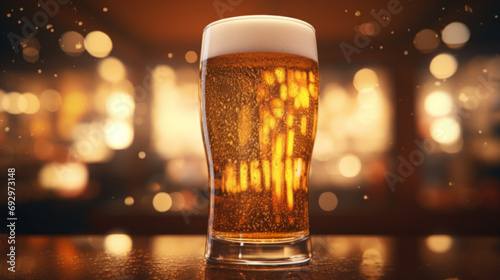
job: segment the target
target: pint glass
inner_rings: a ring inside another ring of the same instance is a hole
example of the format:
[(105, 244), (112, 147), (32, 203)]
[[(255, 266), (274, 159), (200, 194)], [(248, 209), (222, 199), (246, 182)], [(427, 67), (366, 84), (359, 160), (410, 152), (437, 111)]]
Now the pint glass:
[(310, 162), (316, 131), (319, 85), (316, 39), (314, 28), (306, 22), (291, 18), (275, 16), (245, 16), (220, 20), (210, 24), (204, 29), (200, 63), (200, 116), (209, 174), (210, 196), (210, 209), (205, 257), (210, 261), (222, 263), (260, 265), (283, 265), (307, 262), (312, 258), (309, 229), (308, 198), (308, 179)]

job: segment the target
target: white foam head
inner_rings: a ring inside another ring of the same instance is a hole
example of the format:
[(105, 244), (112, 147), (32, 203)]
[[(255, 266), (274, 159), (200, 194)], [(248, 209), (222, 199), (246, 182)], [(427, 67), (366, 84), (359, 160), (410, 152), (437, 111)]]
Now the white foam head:
[(303, 21), (293, 18), (278, 16), (256, 15), (254, 16), (245, 16), (229, 18), (216, 21), (210, 24), (204, 29), (202, 45), (201, 59), (202, 61), (209, 58), (222, 55), (238, 53), (249, 53), (264, 52), (294, 54), (310, 58), (318, 62), (315, 30), (311, 25)]

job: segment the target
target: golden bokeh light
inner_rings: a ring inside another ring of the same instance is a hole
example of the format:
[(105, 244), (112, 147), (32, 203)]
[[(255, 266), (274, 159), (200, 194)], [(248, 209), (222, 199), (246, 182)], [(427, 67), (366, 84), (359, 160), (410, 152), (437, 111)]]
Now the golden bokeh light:
[(107, 97), (106, 102), (106, 110), (109, 116), (118, 119), (125, 119), (129, 118), (133, 115), (135, 108), (135, 103), (131, 95), (124, 92), (113, 92)]
[[(325, 87), (322, 98), (323, 98), (318, 106), (326, 106), (329, 112), (335, 114), (344, 112), (349, 109), (350, 103), (349, 96), (346, 90), (341, 86), (337, 84), (329, 83)], [(321, 109), (319, 112), (321, 113)]]
[(362, 167), (360, 159), (356, 155), (352, 154), (345, 154), (339, 161), (338, 167), (340, 172), (344, 177), (348, 177), (349, 178), (357, 176), (360, 172)]
[(60, 48), (62, 49), (64, 53), (70, 56), (76, 57), (81, 55), (85, 50), (84, 43), (84, 37), (79, 33), (75, 31), (70, 31), (63, 33), (59, 41)]
[(372, 123), (377, 123), (377, 120), (383, 113), (380, 107), (375, 105), (363, 104), (358, 108), (357, 113), (357, 118), (359, 122), (365, 125), (374, 124)]
[(460, 152), (462, 149), (464, 145), (464, 142), (462, 138), (459, 138), (458, 140), (450, 144), (441, 144), (440, 146), (442, 150), (446, 153), (450, 154), (454, 154)]
[(174, 211), (179, 211), (185, 208), (186, 202), (185, 198), (183, 194), (179, 192), (174, 192), (170, 194), (171, 200), (172, 198), (172, 203), (171, 210)]
[(440, 118), (433, 121), (430, 126), (430, 134), (433, 140), (441, 144), (450, 145), (460, 140), (461, 134), (461, 127), (459, 122), (455, 118), (449, 117), (443, 117), (445, 118)]
[(85, 112), (88, 108), (89, 104), (88, 96), (84, 93), (79, 91), (71, 91), (67, 92), (62, 100), (63, 101), (61, 109), (59, 113), (67, 117), (71, 116), (72, 117), (79, 116)]
[(51, 89), (47, 89), (42, 92), (40, 96), (40, 101), (41, 107), (50, 112), (54, 112), (58, 110), (60, 107), (62, 103), (62, 98), (60, 94), (60, 93), (55, 90)]
[(176, 73), (172, 67), (168, 65), (161, 64), (156, 67), (153, 71), (152, 75), (152, 79), (155, 85), (160, 87), (163, 86), (172, 86), (176, 81)]
[(480, 104), (480, 103), (476, 96), (475, 97), (476, 91), (476, 87), (470, 86), (466, 86), (461, 89), (459, 94), (458, 97), (458, 101), (460, 102), (460, 106), (468, 110), (474, 110), (478, 108)]
[(118, 59), (114, 57), (108, 57), (99, 62), (98, 67), (98, 72), (101, 77), (105, 80), (111, 82), (117, 82), (125, 78), (126, 72), (126, 70), (124, 64)]
[(23, 58), (28, 62), (33, 63), (37, 62), (39, 59), (39, 50), (36, 49), (32, 47), (26, 47), (28, 48), (24, 48), (22, 54), (23, 54)]
[(165, 212), (169, 210), (172, 206), (172, 200), (171, 196), (167, 193), (163, 192), (158, 192), (154, 197), (152, 203), (155, 210), (159, 212)]
[(112, 42), (110, 38), (106, 33), (99, 31), (92, 31), (86, 35), (84, 41), (84, 45), (89, 54), (93, 56), (98, 58), (102, 58), (108, 56), (111, 51), (113, 47)]
[(414, 43), (416, 49), (420, 51), (422, 53), (430, 53), (436, 50), (440, 43), (440, 40), (438, 35), (434, 30), (428, 29), (424, 29), (420, 31), (415, 35), (413, 43)]
[(131, 196), (127, 196), (124, 200), (124, 204), (128, 206), (132, 206), (135, 202), (134, 198)]
[[(190, 82), (178, 85), (176, 72), (169, 65), (158, 65), (152, 73), (152, 79), (154, 83), (153, 90), (153, 101), (151, 107), (151, 115), (153, 131), (153, 144), (155, 149), (163, 158), (170, 159), (185, 157), (188, 155), (198, 158), (204, 158), (204, 152), (202, 138), (199, 129), (198, 84)], [(179, 80), (183, 80), (184, 77), (179, 76)]]
[(104, 162), (108, 160), (113, 156), (113, 152), (109, 148), (106, 143), (104, 134), (105, 130), (102, 123), (98, 121), (87, 123), (80, 123), (74, 126), (72, 136), (74, 142), (70, 147), (70, 151), (78, 156), (79, 159), (87, 163), (91, 163)]
[(196, 52), (194, 51), (190, 51), (186, 52), (185, 56), (185, 60), (189, 63), (194, 63), (198, 60), (198, 56)]
[(132, 126), (129, 122), (118, 120), (108, 120), (105, 126), (105, 135), (104, 139), (109, 148), (116, 150), (120, 150), (128, 148), (131, 144), (134, 138), (134, 131)]
[(128, 254), (132, 249), (133, 243), (133, 242), (130, 236), (126, 234), (121, 234), (117, 233), (115, 234), (110, 234), (105, 237), (104, 242), (104, 248), (107, 253), (113, 255), (119, 256)]
[(324, 211), (332, 211), (336, 209), (338, 205), (338, 199), (336, 195), (332, 192), (325, 192), (321, 194), (318, 201), (320, 208)]
[(144, 151), (140, 151), (138, 154), (138, 156), (141, 160), (142, 159), (146, 158), (146, 153)]
[(40, 107), (40, 103), (39, 98), (35, 95), (31, 93), (24, 93), (23, 95), (26, 101), (26, 107), (24, 111), (24, 113), (29, 114), (33, 114), (37, 113)]
[(379, 29), (378, 32), (380, 32), (380, 27), (377, 26), (371, 22), (367, 22), (359, 25), (359, 27), (358, 27), (360, 32), (365, 35), (370, 36), (375, 35), (373, 34), (377, 33), (377, 29)]
[(356, 89), (356, 90), (360, 91), (368, 89), (372, 89), (378, 86), (378, 82), (379, 82), (377, 74), (371, 69), (367, 68), (363, 68), (355, 73), (353, 80), (353, 84)]
[(3, 110), (10, 114), (14, 114), (15, 115), (23, 113), (26, 110), (27, 106), (27, 101), (25, 97), (25, 96), (20, 93), (16, 92), (11, 92), (3, 95), (1, 101), (1, 106)]
[(428, 237), (427, 237), (425, 241), (427, 248), (431, 251), (437, 253), (442, 253), (447, 252), (451, 248), (453, 243), (453, 239), (448, 235), (432, 235)]
[(375, 89), (371, 88), (360, 90), (357, 97), (358, 104), (361, 106), (365, 105), (370, 106), (374, 106), (376, 105), (379, 98), (379, 94)]
[(427, 113), (433, 116), (445, 116), (451, 113), (453, 108), (453, 100), (449, 93), (442, 91), (435, 91), (426, 96), (424, 103), (424, 107)]
[(468, 27), (464, 23), (458, 22), (452, 22), (445, 27), (442, 31), (442, 40), (449, 48), (454, 49), (458, 49), (466, 44), (470, 37), (470, 32)]
[(430, 71), (433, 76), (438, 79), (445, 79), (450, 77), (456, 73), (458, 67), (458, 63), (455, 57), (447, 53), (443, 53), (438, 55), (433, 58), (429, 66)]
[(86, 165), (79, 163), (61, 163), (53, 162), (44, 164), (40, 170), (38, 176), (40, 185), (46, 189), (53, 190), (63, 195), (76, 196), (80, 194), (86, 187), (88, 180), (88, 170)]

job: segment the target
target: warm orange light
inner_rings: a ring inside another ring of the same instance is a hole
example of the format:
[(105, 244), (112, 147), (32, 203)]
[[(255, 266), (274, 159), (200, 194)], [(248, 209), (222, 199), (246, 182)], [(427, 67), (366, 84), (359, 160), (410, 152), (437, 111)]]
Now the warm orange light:
[(240, 183), (241, 189), (242, 191), (246, 191), (248, 188), (248, 164), (244, 161), (240, 163)]
[(102, 58), (108, 56), (112, 49), (113, 45), (111, 40), (109, 36), (103, 32), (99, 31), (95, 31), (88, 33), (84, 40), (84, 44), (85, 48), (89, 53), (91, 55), (98, 58)]
[(249, 106), (248, 105), (244, 105), (241, 109), (239, 114), (238, 115), (238, 128), (239, 126), (238, 132), (239, 144), (242, 148), (243, 147), (247, 144), (250, 138), (252, 132), (251, 121), (251, 111)]
[(271, 170), (272, 174), (272, 180), (275, 194), (278, 201), (282, 200), (283, 190), (283, 174), (284, 168), (283, 164), (284, 144), (284, 138), (285, 138), (282, 134), (278, 134), (275, 139), (274, 144), (272, 151), (272, 166)]
[(265, 82), (269, 85), (273, 85), (275, 82), (275, 77), (273, 73), (269, 71), (264, 71), (263, 74), (263, 78)]
[(262, 191), (261, 182), (261, 174), (260, 170), (259, 161), (257, 160), (253, 160), (250, 165), (251, 186), (254, 190), (258, 192)]
[(286, 184), (287, 200), (288, 207), (291, 211), (293, 208), (293, 180), (294, 176), (293, 167), (293, 163), (291, 158), (287, 158), (285, 164), (285, 180)]
[(158, 192), (154, 197), (152, 202), (153, 204), (154, 209), (159, 212), (164, 212), (169, 211), (172, 205), (172, 199), (168, 193), (162, 192)]
[(304, 135), (306, 135), (307, 129), (307, 118), (306, 116), (302, 116), (301, 119), (301, 133)]
[(436, 253), (443, 253), (447, 251), (452, 247), (453, 241), (451, 237), (447, 235), (433, 235), (426, 238), (426, 244), (429, 250), (430, 250)]
[(318, 201), (320, 208), (324, 211), (332, 211), (337, 208), (338, 203), (338, 199), (336, 195), (332, 192), (325, 192), (321, 194)]
[(129, 235), (123, 234), (110, 234), (105, 237), (104, 242), (104, 247), (106, 252), (110, 254), (119, 256), (128, 254), (131, 251), (133, 242)]
[(274, 70), (274, 73), (279, 83), (283, 83), (285, 80), (285, 69), (281, 67), (279, 67)]
[(438, 55), (433, 58), (430, 64), (429, 69), (431, 73), (435, 78), (440, 79), (445, 79), (450, 77), (456, 73), (458, 67), (458, 63), (455, 57), (449, 54), (444, 53)]

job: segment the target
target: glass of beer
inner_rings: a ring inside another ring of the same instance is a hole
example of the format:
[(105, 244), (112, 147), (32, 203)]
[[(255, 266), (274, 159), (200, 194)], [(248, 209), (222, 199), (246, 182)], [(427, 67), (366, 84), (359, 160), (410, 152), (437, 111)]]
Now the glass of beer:
[(311, 25), (300, 20), (278, 16), (243, 16), (224, 19), (211, 23), (204, 29), (200, 62), (200, 116), (209, 174), (210, 196), (210, 206), (208, 230), (205, 256), (207, 260), (220, 263), (259, 265), (283, 265), (303, 263), (312, 258), (309, 228), (308, 197), (308, 179), (310, 162), (316, 131), (319, 90), (318, 64), (315, 31)]

